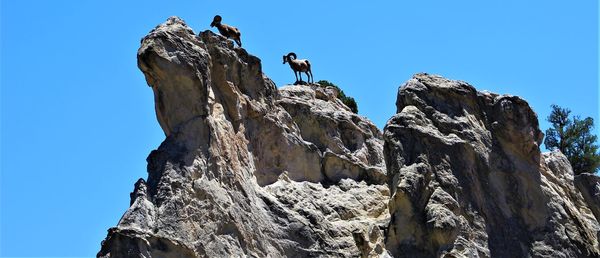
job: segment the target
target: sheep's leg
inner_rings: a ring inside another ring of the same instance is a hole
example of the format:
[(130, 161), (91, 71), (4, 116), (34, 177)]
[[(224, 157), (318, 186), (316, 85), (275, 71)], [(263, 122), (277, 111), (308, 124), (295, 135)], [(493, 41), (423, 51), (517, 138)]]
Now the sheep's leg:
[(295, 76), (296, 80), (297, 81), (293, 84), (297, 84), (298, 80), (298, 78), (297, 71), (294, 71)]
[(308, 71), (305, 72), (305, 73), (308, 78), (307, 81), (310, 85), (311, 79), (311, 78)]
[(303, 72), (298, 72), (300, 78), (300, 82), (302, 82), (302, 80), (301, 73)]

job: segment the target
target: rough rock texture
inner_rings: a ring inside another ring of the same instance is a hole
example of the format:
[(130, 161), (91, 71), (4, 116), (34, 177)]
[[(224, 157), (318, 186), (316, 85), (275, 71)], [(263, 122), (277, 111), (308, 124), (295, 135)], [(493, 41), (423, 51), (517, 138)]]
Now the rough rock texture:
[(382, 153), (383, 145), (381, 132), (369, 121), (355, 114), (337, 98), (337, 92), (332, 86), (324, 89), (317, 86), (308, 87), (304, 86), (286, 86), (279, 90), (282, 98), (276, 102), (281, 105), (292, 116), (293, 120), (298, 127), (302, 138), (316, 145), (322, 155), (321, 165), (324, 175), (329, 181), (336, 182), (344, 178), (349, 178), (365, 180), (371, 183), (380, 184), (386, 184), (385, 166)]
[(575, 176), (575, 183), (576, 187), (580, 190), (587, 203), (595, 216), (596, 220), (600, 220), (600, 177), (596, 176), (595, 174), (584, 173), (579, 175)]
[(260, 60), (222, 37), (208, 31), (196, 35), (180, 18), (172, 17), (144, 37), (138, 53), (138, 64), (154, 94), (157, 119), (167, 138), (148, 158), (148, 178), (138, 180), (131, 195), (131, 205), (102, 243), (98, 257), (386, 257), (599, 257), (600, 179), (594, 175), (574, 175), (567, 159), (559, 152), (541, 153), (539, 147), (542, 137), (536, 116), (526, 102), (518, 97), (479, 92), (466, 83), (418, 73), (398, 91), (397, 112), (389, 121), (383, 134), (367, 119), (353, 113), (339, 101), (335, 88), (312, 85), (276, 87), (262, 72)]
[[(573, 172), (566, 158), (558, 152), (540, 154), (539, 145), (543, 136), (539, 129), (536, 115), (525, 101), (518, 97), (477, 91), (465, 82), (448, 80), (437, 76), (417, 74), (399, 89), (397, 101), (397, 113), (388, 122), (384, 130), (384, 151), (391, 194), (389, 208), (391, 219), (386, 235), (386, 246), (392, 255), (399, 257), (432, 257), (437, 256), (464, 257), (597, 257), (600, 253), (598, 242), (599, 225), (592, 211), (597, 211), (598, 191), (596, 178), (578, 180), (584, 188), (593, 190), (582, 195), (575, 186)], [(595, 199), (595, 205), (586, 204), (586, 199)], [(589, 188), (586, 183), (597, 187)]]
[(386, 182), (382, 134), (371, 122), (351, 112), (337, 99), (335, 89), (312, 86), (288, 86), (279, 91), (271, 80), (263, 76), (260, 60), (240, 48), (234, 48), (232, 42), (209, 31), (196, 35), (180, 18), (172, 17), (153, 30), (143, 39), (138, 54), (138, 64), (154, 93), (157, 118), (167, 138), (148, 158), (148, 180), (138, 180), (131, 196), (131, 205), (116, 227), (110, 229), (97, 256), (104, 257), (234, 257), (244, 256), (265, 257), (350, 257), (362, 254), (366, 256), (385, 255), (384, 229), (390, 219), (387, 207), (389, 192)]

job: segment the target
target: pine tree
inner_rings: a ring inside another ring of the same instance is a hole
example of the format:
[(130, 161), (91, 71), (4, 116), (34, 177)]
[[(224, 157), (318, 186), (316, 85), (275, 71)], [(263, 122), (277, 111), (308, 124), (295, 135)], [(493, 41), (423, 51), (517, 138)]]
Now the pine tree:
[(571, 164), (575, 174), (580, 174), (586, 172), (591, 173), (595, 173), (600, 166), (600, 154), (598, 154), (597, 136), (592, 133), (594, 126), (593, 118), (589, 117), (582, 119), (578, 116), (574, 116), (573, 119), (568, 118), (571, 112), (568, 108), (562, 108), (556, 105), (552, 105), (552, 113), (548, 116), (547, 120), (552, 124), (552, 128), (546, 129), (546, 136), (544, 143), (548, 149), (558, 149), (567, 157)]

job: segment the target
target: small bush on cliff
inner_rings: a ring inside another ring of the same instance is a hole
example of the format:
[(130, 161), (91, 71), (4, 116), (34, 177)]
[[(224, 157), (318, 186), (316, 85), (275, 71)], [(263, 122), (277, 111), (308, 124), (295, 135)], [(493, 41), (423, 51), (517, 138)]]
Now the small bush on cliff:
[(324, 80), (321, 80), (317, 82), (321, 87), (325, 87), (329, 86), (333, 87), (339, 92), (338, 97), (339, 99), (355, 113), (358, 113), (358, 107), (356, 102), (354, 98), (349, 96), (345, 95), (344, 91), (339, 88), (339, 87), (328, 81)]
[(575, 174), (580, 174), (586, 172), (591, 173), (595, 173), (600, 166), (600, 154), (598, 154), (598, 145), (596, 144), (597, 136), (592, 133), (594, 125), (593, 118), (589, 117), (582, 119), (578, 116), (574, 116), (571, 120), (569, 116), (571, 112), (568, 108), (562, 108), (556, 105), (552, 105), (552, 113), (548, 116), (547, 120), (552, 124), (552, 128), (546, 129), (546, 136), (544, 143), (548, 149), (558, 149), (567, 157), (571, 164)]

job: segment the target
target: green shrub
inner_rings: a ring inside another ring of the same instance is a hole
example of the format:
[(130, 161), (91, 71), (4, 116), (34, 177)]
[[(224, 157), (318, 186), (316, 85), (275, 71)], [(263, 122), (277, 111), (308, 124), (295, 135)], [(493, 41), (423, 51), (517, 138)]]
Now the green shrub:
[(338, 97), (344, 104), (350, 108), (352, 112), (357, 113), (358, 113), (358, 106), (354, 98), (346, 95), (343, 90), (342, 90), (336, 85), (328, 81), (324, 80), (321, 80), (317, 82), (321, 87), (325, 87), (329, 86), (333, 87), (339, 92)]

